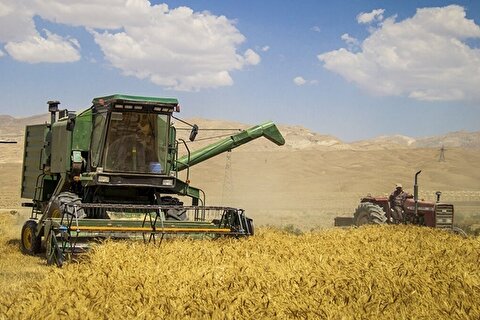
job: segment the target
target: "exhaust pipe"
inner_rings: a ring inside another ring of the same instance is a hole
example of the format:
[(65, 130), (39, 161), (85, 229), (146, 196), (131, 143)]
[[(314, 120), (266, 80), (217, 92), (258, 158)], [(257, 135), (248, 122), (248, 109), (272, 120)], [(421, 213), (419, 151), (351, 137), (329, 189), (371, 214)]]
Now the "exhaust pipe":
[(51, 114), (51, 125), (53, 125), (55, 123), (56, 119), (56, 113), (58, 110), (58, 105), (61, 103), (58, 101), (49, 101), (47, 102), (49, 111)]
[(421, 172), (421, 170), (415, 174), (414, 188), (414, 192), (415, 210), (415, 216), (418, 216), (418, 183), (418, 176)]

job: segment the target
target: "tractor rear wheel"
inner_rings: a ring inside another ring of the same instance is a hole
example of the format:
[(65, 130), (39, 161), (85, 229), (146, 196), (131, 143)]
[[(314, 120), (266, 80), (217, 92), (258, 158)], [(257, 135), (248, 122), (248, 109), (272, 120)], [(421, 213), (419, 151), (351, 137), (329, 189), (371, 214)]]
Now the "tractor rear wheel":
[(20, 244), (21, 250), (24, 254), (34, 255), (40, 252), (41, 246), (41, 236), (35, 236), (37, 229), (38, 225), (35, 220), (27, 220), (24, 224), (22, 228), (21, 235), (21, 240)]
[(364, 202), (359, 205), (354, 214), (354, 224), (357, 226), (368, 224), (385, 224), (387, 220), (386, 215), (382, 208), (375, 204), (368, 202)]

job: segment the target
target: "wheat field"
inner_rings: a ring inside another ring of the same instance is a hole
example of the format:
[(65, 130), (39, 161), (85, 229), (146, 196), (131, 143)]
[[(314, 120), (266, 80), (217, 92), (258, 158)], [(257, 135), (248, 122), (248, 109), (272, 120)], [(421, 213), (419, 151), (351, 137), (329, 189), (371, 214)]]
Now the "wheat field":
[[(247, 239), (224, 239), (213, 241), (179, 240), (164, 242), (159, 246), (120, 242), (108, 242), (98, 246), (79, 262), (66, 264), (62, 269), (46, 266), (45, 258), (21, 255), (19, 248), (20, 229), (30, 213), (20, 207), (21, 155), (17, 146), (6, 145), (0, 156), (0, 319), (318, 319), (480, 319), (480, 239), (478, 235), (480, 228), (480, 151), (452, 149), (447, 152), (447, 162), (438, 162), (436, 149), (352, 151), (295, 151), (267, 152), (239, 151), (231, 154), (230, 174), (226, 169), (226, 157), (222, 155), (195, 167), (190, 176), (193, 185), (201, 187), (207, 194), (207, 204), (237, 206), (244, 209), (260, 228), (255, 236)], [(420, 197), (435, 202), (435, 191), (443, 191), (442, 200), (455, 204), (455, 224), (470, 226), (472, 236), (466, 239), (436, 229), (409, 227), (368, 227), (345, 229), (331, 229), (335, 215), (352, 216), (361, 196), (389, 194), (395, 182), (401, 182), (411, 194), (414, 173), (421, 168)]]
[(295, 234), (276, 228), (261, 228), (256, 236), (246, 239), (195, 240), (182, 239), (165, 241), (160, 245), (147, 245), (137, 242), (110, 241), (96, 246), (79, 262), (66, 264), (62, 269), (46, 266), (42, 257), (27, 257), (20, 254), (9, 232), (15, 217), (3, 213), (0, 228), (1, 240), (0, 319), (289, 319), (428, 319), (437, 318), (460, 319), (480, 319), (480, 271), (480, 237), (463, 238), (440, 230), (407, 226), (394, 227), (388, 226), (321, 230)]

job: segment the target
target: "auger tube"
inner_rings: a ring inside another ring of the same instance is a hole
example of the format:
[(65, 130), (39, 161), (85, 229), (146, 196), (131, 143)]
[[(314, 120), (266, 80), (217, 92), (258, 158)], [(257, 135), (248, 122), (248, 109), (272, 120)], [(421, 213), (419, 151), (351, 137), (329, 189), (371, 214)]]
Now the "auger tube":
[(193, 152), (189, 156), (183, 156), (178, 159), (176, 163), (176, 167), (177, 171), (180, 171), (211, 158), (221, 153), (226, 152), (258, 138), (263, 136), (274, 143), (280, 146), (285, 144), (285, 140), (274, 123), (272, 122), (268, 122), (263, 124), (255, 126), (238, 133)]

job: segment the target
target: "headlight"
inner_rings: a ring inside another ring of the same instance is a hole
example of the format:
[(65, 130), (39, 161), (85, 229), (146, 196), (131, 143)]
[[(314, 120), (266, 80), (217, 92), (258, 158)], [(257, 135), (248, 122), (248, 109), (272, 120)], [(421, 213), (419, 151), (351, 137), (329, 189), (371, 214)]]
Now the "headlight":
[(165, 186), (173, 186), (173, 180), (171, 179), (165, 179), (162, 181), (162, 185)]
[(98, 176), (97, 181), (100, 183), (109, 183), (110, 181), (110, 177), (108, 176), (100, 176), (102, 175)]

